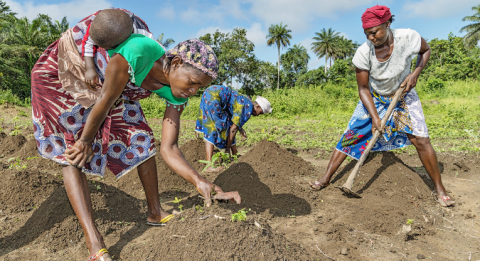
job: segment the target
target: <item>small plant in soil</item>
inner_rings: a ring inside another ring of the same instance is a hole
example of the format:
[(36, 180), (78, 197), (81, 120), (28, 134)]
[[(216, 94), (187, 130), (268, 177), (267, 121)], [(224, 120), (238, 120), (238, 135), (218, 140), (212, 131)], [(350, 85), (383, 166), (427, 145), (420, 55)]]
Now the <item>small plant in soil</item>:
[(183, 207), (184, 207), (181, 203), (178, 207), (181, 213), (182, 211), (183, 213)]
[(407, 219), (407, 223), (408, 225), (412, 225), (414, 221), (414, 219)]
[(11, 169), (22, 170), (27, 168), (27, 164), (23, 164), (22, 166), (22, 163), (19, 157), (15, 157), (8, 159), (8, 161), (9, 163), (13, 161), (15, 161), (14, 162), (10, 164), (9, 168)]
[(232, 222), (240, 221), (244, 221), (246, 220), (248, 211), (244, 210), (246, 209), (244, 208), (238, 211), (238, 212), (231, 215), (231, 218)]
[(181, 199), (180, 199), (176, 197), (175, 196), (175, 200), (171, 201), (175, 204), (177, 204), (181, 202), (183, 200)]
[(203, 170), (201, 171), (204, 172), (209, 166), (213, 169), (218, 168), (216, 167), (224, 166), (226, 170), (227, 168), (228, 170), (228, 164), (232, 163), (233, 162), (238, 162), (238, 159), (236, 155), (231, 155), (227, 153), (221, 152), (215, 153), (212, 157), (211, 161), (203, 160), (199, 160), (199, 162), (206, 164), (207, 164)]
[(202, 207), (197, 205), (196, 207), (195, 205), (195, 209), (200, 212), (203, 212), (203, 208)]

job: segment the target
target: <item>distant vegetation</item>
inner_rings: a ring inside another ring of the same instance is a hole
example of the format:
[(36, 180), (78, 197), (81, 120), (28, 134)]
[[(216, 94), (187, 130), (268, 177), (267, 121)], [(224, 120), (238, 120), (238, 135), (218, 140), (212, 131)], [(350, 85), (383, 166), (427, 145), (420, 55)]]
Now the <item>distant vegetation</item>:
[[(355, 93), (356, 86), (354, 70), (351, 60), (359, 44), (347, 39), (331, 28), (318, 30), (312, 38), (314, 40), (311, 46), (304, 46), (297, 44), (290, 46), (293, 41), (288, 25), (280, 23), (271, 26), (264, 44), (274, 47), (278, 53), (279, 62), (275, 64), (260, 60), (254, 55), (255, 45), (246, 37), (247, 31), (243, 28), (236, 28), (230, 33), (217, 32), (198, 37), (212, 45), (220, 62), (219, 78), (212, 84), (222, 84), (231, 86), (234, 78), (238, 81), (241, 92), (252, 95), (278, 89), (279, 93), (288, 93), (287, 89), (302, 87), (323, 86), (321, 90), (340, 89), (332, 92)], [(47, 46), (55, 41), (69, 26), (65, 17), (60, 21), (54, 21), (47, 15), (39, 14), (37, 18), (31, 20), (17, 16), (6, 3), (0, 0), (0, 90), (10, 90), (7, 95), (15, 95), (18, 102), (30, 98), (30, 72), (36, 61)], [(462, 80), (477, 80), (480, 75), (480, 50), (476, 44), (480, 38), (480, 5), (472, 8), (474, 14), (462, 19), (471, 23), (460, 30), (467, 33), (463, 38), (450, 33), (446, 39), (433, 39), (429, 41), (432, 51), (431, 59), (420, 78), (435, 90), (447, 82)], [(307, 52), (308, 48), (312, 50), (318, 58), (324, 58), (326, 67), (322, 66), (316, 69), (308, 70), (308, 63), (311, 58)], [(172, 47), (175, 41), (170, 38), (165, 40), (163, 34), (157, 39), (168, 48)], [(283, 47), (288, 49), (282, 53)]]

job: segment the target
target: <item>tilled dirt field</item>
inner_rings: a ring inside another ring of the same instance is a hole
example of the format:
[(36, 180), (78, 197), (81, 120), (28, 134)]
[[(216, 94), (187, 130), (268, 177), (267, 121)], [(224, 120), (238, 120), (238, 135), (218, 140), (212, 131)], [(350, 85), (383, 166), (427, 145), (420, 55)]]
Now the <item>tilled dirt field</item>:
[[(117, 260), (397, 260), (429, 259), (434, 260), (480, 260), (479, 183), (478, 168), (480, 164), (477, 155), (439, 155), (445, 185), (457, 202), (457, 207), (443, 209), (433, 200), (431, 183), (416, 155), (381, 153), (370, 156), (356, 180), (354, 188), (362, 194), (363, 199), (349, 198), (334, 186), (341, 186), (356, 162), (346, 163), (334, 178), (332, 185), (320, 191), (312, 191), (307, 183), (324, 172), (326, 162), (305, 157), (307, 161), (272, 142), (262, 141), (239, 158), (239, 162), (220, 173), (206, 174), (206, 178), (218, 185), (225, 191), (238, 190), (242, 198), (242, 205), (217, 201), (211, 208), (205, 208), (194, 187), (169, 169), (158, 154), (156, 158), (162, 206), (168, 211), (182, 211), (166, 227), (152, 228), (146, 226), (146, 201), (139, 178), (134, 170), (117, 181), (108, 172), (105, 178), (89, 177), (90, 187), (97, 225), (104, 236), (108, 248)], [(68, 201), (63, 185), (61, 166), (37, 156), (35, 140), (28, 140), (22, 136), (11, 136), (0, 134), (0, 260), (85, 260), (88, 255), (81, 228)], [(182, 151), (190, 164), (199, 171), (205, 166), (197, 161), (205, 158), (203, 140), (192, 140), (182, 146)], [(246, 222), (231, 222), (231, 214), (242, 209), (248, 210)], [(182, 201), (174, 204), (175, 196)]]

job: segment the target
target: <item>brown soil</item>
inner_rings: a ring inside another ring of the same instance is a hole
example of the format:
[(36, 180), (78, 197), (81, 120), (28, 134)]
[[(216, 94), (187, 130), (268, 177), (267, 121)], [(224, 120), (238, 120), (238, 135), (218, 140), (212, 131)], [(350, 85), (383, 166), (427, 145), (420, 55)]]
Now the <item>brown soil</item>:
[[(273, 142), (262, 141), (241, 157), (239, 161), (223, 172), (204, 175), (225, 191), (238, 190), (242, 198), (242, 204), (238, 205), (226, 202), (217, 202), (210, 208), (205, 208), (194, 187), (172, 172), (157, 153), (156, 158), (162, 206), (169, 212), (183, 210), (166, 227), (152, 228), (145, 225), (146, 213), (146, 201), (137, 173), (129, 173), (117, 181), (108, 173), (104, 179), (89, 176), (89, 184), (98, 228), (104, 237), (108, 248), (117, 260), (259, 260), (330, 260), (325, 255), (340, 260), (414, 260), (419, 254), (434, 260), (468, 259), (470, 252), (472, 261), (480, 258), (480, 226), (478, 219), (480, 212), (478, 186), (480, 179), (477, 174), (480, 163), (477, 157), (466, 155), (462, 156), (440, 155), (444, 183), (458, 203), (455, 208), (440, 208), (433, 199), (431, 182), (418, 162), (418, 157), (385, 153), (372, 154), (361, 169), (353, 188), (364, 198), (347, 198), (337, 187), (343, 183), (356, 162), (347, 162), (333, 178), (332, 185), (321, 191), (311, 190), (307, 183), (324, 170), (326, 164), (320, 163), (316, 167)], [(4, 154), (0, 167), (2, 186), (0, 193), (0, 260), (84, 260), (88, 255), (82, 230), (68, 201), (62, 182), (61, 167), (45, 159), (32, 157), (37, 156), (34, 140), (27, 140), (21, 136), (0, 135), (0, 154)], [(200, 140), (192, 140), (180, 147), (187, 160), (198, 172), (205, 166), (197, 161), (204, 158), (204, 143)], [(247, 221), (231, 222), (231, 214), (242, 209), (248, 210)], [(183, 200), (179, 203), (171, 202), (176, 197)], [(18, 157), (18, 161), (6, 161), (12, 157)]]

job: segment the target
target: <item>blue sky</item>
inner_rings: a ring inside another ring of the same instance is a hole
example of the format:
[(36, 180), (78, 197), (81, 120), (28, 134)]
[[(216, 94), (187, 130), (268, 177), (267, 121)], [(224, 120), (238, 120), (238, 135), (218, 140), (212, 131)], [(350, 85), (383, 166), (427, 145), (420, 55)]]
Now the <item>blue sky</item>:
[[(17, 0), (3, 0), (16, 12), (21, 16), (33, 18), (39, 13), (47, 14), (59, 21), (63, 16), (67, 16), (71, 26), (86, 16), (96, 11), (113, 6), (124, 8), (133, 12), (146, 21), (154, 35), (158, 36), (162, 33), (178, 42), (191, 38), (195, 38), (218, 29), (223, 32), (228, 32), (237, 27), (242, 27), (247, 29), (249, 39), (255, 43), (255, 52), (258, 58), (275, 63), (277, 62), (277, 52), (275, 48), (265, 46), (268, 27), (272, 24), (283, 22), (292, 30), (292, 36), (291, 45), (301, 44), (310, 50), (311, 38), (323, 28), (332, 28), (349, 38), (362, 44), (365, 40), (360, 18), (365, 9), (377, 4), (386, 5), (391, 8), (396, 19), (391, 28), (410, 28), (416, 30), (426, 39), (441, 38), (446, 38), (450, 32), (460, 36), (459, 29), (468, 23), (460, 21), (464, 16), (473, 14), (471, 7), (480, 3), (476, 0), (408, 0), (404, 1), (394, 0), (379, 1), (365, 0), (221, 0), (217, 1), (187, 0), (144, 1), (82, 0), (35, 0), (31, 1)], [(310, 52), (311, 59), (309, 65), (311, 69), (323, 65), (325, 59), (317, 59), (314, 54)]]

